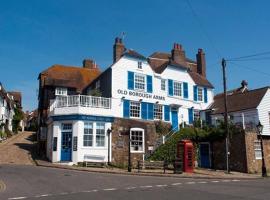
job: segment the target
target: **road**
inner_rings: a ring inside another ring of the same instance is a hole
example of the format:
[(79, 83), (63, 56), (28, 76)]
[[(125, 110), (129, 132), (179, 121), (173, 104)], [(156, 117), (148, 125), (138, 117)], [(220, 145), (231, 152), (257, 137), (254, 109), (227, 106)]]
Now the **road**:
[(235, 180), (192, 179), (136, 176), (94, 173), (66, 170), (60, 169), (46, 168), (27, 165), (0, 165), (0, 199), (7, 200), (17, 199), (42, 200), (65, 200), (114, 199), (122, 200), (153, 199), (189, 199), (193, 200), (198, 199), (202, 200), (207, 199), (219, 200), (240, 199), (270, 199), (270, 179), (242, 180), (233, 179)]

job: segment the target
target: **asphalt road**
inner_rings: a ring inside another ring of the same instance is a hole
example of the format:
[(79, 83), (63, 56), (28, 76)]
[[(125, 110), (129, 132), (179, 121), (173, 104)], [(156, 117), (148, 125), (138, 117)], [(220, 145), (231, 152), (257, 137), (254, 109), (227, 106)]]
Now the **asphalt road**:
[(270, 179), (244, 180), (233, 180), (193, 179), (154, 177), (132, 176), (125, 175), (103, 174), (84, 172), (38, 167), (34, 166), (6, 165), (0, 165), (0, 199), (7, 200), (17, 199), (46, 200), (68, 200), (111, 199), (123, 200), (154, 199), (188, 199), (193, 200), (197, 199), (206, 200), (254, 199), (261, 199), (270, 200)]

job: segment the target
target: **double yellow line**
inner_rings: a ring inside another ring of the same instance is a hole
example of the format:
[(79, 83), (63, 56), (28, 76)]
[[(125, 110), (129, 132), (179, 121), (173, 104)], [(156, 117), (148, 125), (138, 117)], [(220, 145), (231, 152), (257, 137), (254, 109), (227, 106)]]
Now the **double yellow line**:
[(0, 181), (0, 192), (2, 192), (6, 190), (6, 186), (4, 182), (1, 180)]

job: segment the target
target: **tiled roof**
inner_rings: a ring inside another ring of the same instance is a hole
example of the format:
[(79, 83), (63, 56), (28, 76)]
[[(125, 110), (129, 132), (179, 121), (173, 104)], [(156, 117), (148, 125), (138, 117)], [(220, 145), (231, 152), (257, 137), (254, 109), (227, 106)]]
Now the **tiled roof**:
[(19, 103), (19, 106), (21, 106), (22, 101), (22, 97), (21, 92), (15, 91), (9, 91), (8, 93), (12, 95), (14, 99), (15, 102)]
[[(227, 96), (228, 112), (233, 112), (250, 109), (257, 108), (265, 94), (269, 88), (270, 87), (263, 87), (265, 88), (261, 88), (248, 91), (244, 91), (243, 93), (230, 93), (232, 94)], [(214, 96), (214, 102), (210, 105), (209, 109), (213, 109), (212, 114), (223, 114), (224, 112), (224, 101), (223, 96), (225, 95), (219, 95)]]
[(80, 67), (69, 66), (59, 65), (54, 65), (49, 68), (41, 73), (40, 75), (44, 75), (45, 77), (45, 85), (58, 86), (68, 87), (75, 88), (80, 91), (81, 91), (90, 83), (101, 73), (98, 67), (93, 69), (86, 68)]
[(123, 55), (125, 55), (139, 59), (146, 60), (146, 57), (145, 57), (139, 53), (131, 49), (129, 49), (125, 51)]
[[(149, 58), (153, 58), (162, 59), (169, 60), (171, 58), (171, 54), (163, 52), (155, 52), (149, 56)], [(193, 59), (186, 58), (186, 61), (192, 63), (196, 64), (196, 61), (192, 60)]]
[(196, 85), (212, 88), (214, 88), (212, 84), (204, 77), (199, 74), (198, 73), (189, 71), (190, 72), (188, 72), (191, 77), (195, 83)]

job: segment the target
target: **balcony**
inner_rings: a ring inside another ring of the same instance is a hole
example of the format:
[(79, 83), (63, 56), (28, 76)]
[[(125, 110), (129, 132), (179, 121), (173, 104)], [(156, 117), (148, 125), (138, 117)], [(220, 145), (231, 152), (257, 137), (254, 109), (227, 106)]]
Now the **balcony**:
[(59, 115), (76, 114), (97, 115), (106, 115), (111, 116), (111, 98), (97, 97), (93, 96), (79, 95), (72, 95), (68, 96), (57, 96), (56, 99), (50, 101), (50, 115)]

